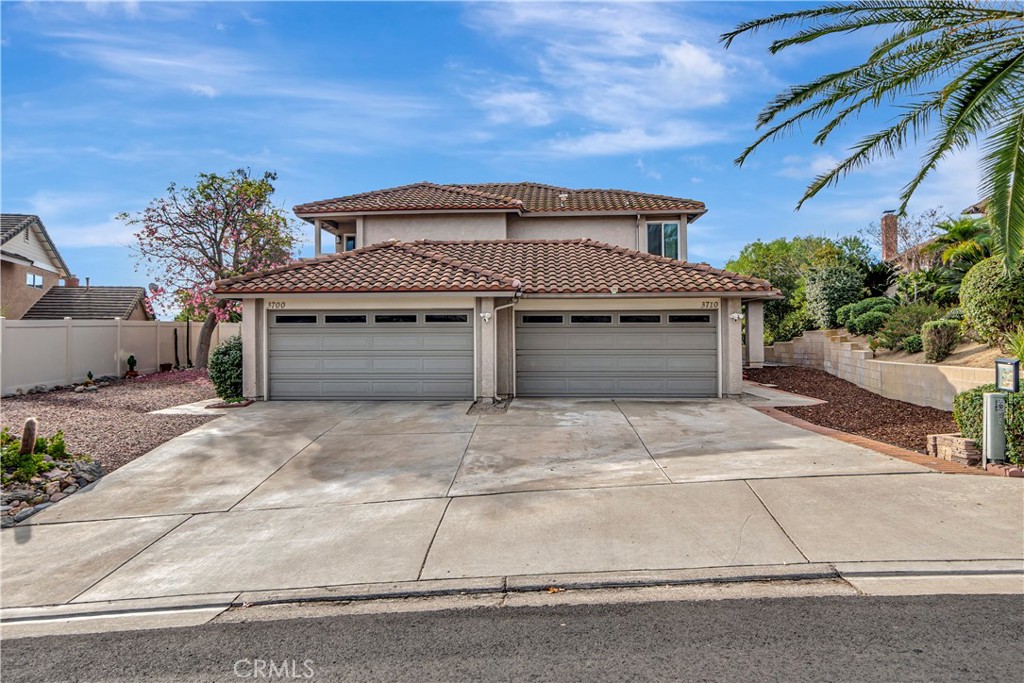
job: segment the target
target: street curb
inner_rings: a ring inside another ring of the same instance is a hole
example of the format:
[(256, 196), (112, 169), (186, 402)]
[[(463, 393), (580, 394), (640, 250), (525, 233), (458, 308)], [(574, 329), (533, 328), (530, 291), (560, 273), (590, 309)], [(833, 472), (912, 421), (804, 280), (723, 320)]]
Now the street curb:
[(790, 565), (764, 565), (694, 569), (552, 574), (456, 579), (437, 579), (400, 582), (355, 584), (309, 588), (192, 595), (30, 607), (9, 607), (0, 611), (0, 624), (95, 617), (115, 617), (160, 612), (177, 612), (222, 607), (226, 609), (285, 604), (364, 601), (472, 595), (492, 595), (552, 591), (681, 586), (699, 584), (748, 583), (841, 579), (840, 573), (830, 563)]

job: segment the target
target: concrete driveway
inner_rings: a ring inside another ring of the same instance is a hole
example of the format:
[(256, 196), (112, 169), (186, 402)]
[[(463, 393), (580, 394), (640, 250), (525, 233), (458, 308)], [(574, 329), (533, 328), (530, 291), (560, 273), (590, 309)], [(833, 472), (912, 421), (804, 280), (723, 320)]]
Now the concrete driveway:
[(171, 441), (1, 535), (3, 608), (149, 599), (230, 599), (241, 593), (376, 583), (534, 575), (824, 563), (866, 567), (868, 563), (986, 561), (1019, 567), (1024, 560), (1022, 482), (992, 477), (944, 475), (778, 422), (737, 401), (516, 400), (505, 414), (467, 415), (470, 403), (263, 403), (238, 410)]

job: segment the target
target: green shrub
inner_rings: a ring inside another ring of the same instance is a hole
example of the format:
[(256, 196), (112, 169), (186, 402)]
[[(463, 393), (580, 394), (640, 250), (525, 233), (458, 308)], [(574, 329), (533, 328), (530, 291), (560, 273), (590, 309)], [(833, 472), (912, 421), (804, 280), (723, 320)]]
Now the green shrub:
[(1024, 393), (1007, 394), (1005, 418), (1006, 448), (1007, 458), (1016, 465), (1024, 465)]
[(954, 399), (953, 410), (953, 417), (963, 437), (975, 440), (980, 447), (982, 443), (983, 415), (983, 394), (997, 391), (995, 384), (987, 384), (957, 394)]
[(963, 321), (965, 317), (962, 308), (952, 308), (947, 311), (943, 317), (945, 319), (952, 320)]
[(811, 318), (820, 329), (831, 329), (837, 327), (836, 312), (844, 305), (857, 302), (860, 298), (865, 280), (864, 272), (854, 266), (839, 262), (809, 269), (804, 276), (808, 312)]
[(1002, 259), (994, 257), (980, 262), (971, 268), (963, 278), (960, 288), (960, 301), (967, 321), (981, 340), (992, 346), (1002, 344), (1005, 334), (1024, 324), (1024, 273), (1019, 266), (1013, 274), (1004, 273)]
[(1017, 329), (1006, 334), (1004, 344), (1004, 348), (1008, 351), (1010, 355), (1020, 360), (1024, 361), (1024, 324), (1017, 328)]
[(885, 325), (888, 320), (889, 316), (887, 312), (882, 310), (872, 310), (860, 315), (848, 323), (847, 328), (855, 334), (862, 335), (874, 335)]
[(74, 457), (67, 452), (63, 431), (59, 431), (49, 437), (36, 437), (32, 454), (19, 454), (21, 441), (5, 427), (0, 432), (0, 467), (6, 472), (11, 470), (11, 477), (16, 480), (27, 481), (40, 472), (45, 472), (55, 467), (55, 463), (45, 460), (46, 455), (57, 461), (68, 460)]
[(216, 347), (210, 356), (208, 370), (209, 378), (213, 382), (217, 395), (222, 399), (233, 399), (242, 397), (243, 388), (242, 373), (243, 356), (242, 349), (242, 338), (238, 335), (234, 335)]
[(961, 340), (960, 323), (954, 320), (942, 320), (928, 321), (922, 325), (921, 332), (922, 343), (925, 354), (926, 360), (930, 362), (940, 362), (948, 357), (955, 349)]
[(841, 306), (836, 312), (836, 318), (837, 324), (845, 326), (853, 316), (850, 313), (857, 304), (855, 302)]
[(772, 341), (789, 341), (796, 337), (801, 336), (804, 331), (814, 329), (814, 323), (806, 309), (803, 307), (787, 313), (780, 322), (775, 336)]
[(920, 353), (923, 349), (923, 344), (921, 334), (911, 334), (903, 340), (902, 348), (907, 354)]
[(890, 313), (889, 320), (879, 334), (881, 346), (891, 350), (902, 349), (904, 339), (909, 336), (920, 333), (923, 323), (940, 318), (942, 314), (939, 305), (930, 303), (918, 302), (897, 307)]

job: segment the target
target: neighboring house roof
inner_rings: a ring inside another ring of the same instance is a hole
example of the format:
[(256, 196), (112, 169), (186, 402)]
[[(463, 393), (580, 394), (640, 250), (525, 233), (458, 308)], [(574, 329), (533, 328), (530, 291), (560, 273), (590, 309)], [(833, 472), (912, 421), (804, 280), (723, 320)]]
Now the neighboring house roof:
[(990, 199), (986, 198), (986, 199), (981, 200), (963, 210), (961, 215), (969, 215), (986, 214), (988, 204)]
[(407, 292), (473, 292), (502, 291), (532, 294), (591, 294), (609, 293), (636, 294), (665, 293), (746, 293), (770, 299), (780, 294), (766, 281), (716, 269), (704, 264), (687, 263), (586, 239), (565, 240), (425, 241), (380, 243), (352, 251), (300, 261), (277, 269), (216, 282), (217, 294), (354, 292), (365, 293)]
[(325, 214), (412, 211), (504, 210), (523, 213), (540, 212), (626, 212), (630, 213), (675, 212), (702, 214), (707, 210), (702, 202), (682, 198), (613, 189), (573, 189), (528, 182), (457, 185), (441, 185), (427, 182), (408, 185), (302, 204), (293, 208), (298, 216)]
[[(146, 294), (143, 287), (99, 286), (88, 287), (52, 287), (23, 315), (21, 319), (61, 319), (68, 317), (75, 319), (110, 319), (118, 317), (126, 319), (130, 316), (137, 306), (142, 305)], [(146, 317), (151, 317), (147, 310)]]
[(19, 214), (0, 214), (0, 247), (5, 254), (30, 262), (33, 260), (20, 254), (13, 244), (8, 247), (8, 242), (26, 230), (35, 227), (46, 251), (54, 264), (60, 268), (62, 276), (68, 276), (72, 273), (61, 256), (39, 217), (35, 215)]

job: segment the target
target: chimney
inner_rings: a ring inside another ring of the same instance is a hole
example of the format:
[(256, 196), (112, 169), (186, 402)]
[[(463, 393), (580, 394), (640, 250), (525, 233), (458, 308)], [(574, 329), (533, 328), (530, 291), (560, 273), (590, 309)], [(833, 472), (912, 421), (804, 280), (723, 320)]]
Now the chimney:
[(73, 275), (69, 275), (64, 278), (64, 282), (63, 286), (68, 287), (79, 287), (79, 279)]
[(884, 211), (881, 221), (882, 261), (893, 261), (897, 256), (899, 251), (898, 246), (898, 219), (893, 210)]
[(86, 291), (89, 291), (90, 285), (90, 277), (86, 277), (85, 280), (85, 285)]

